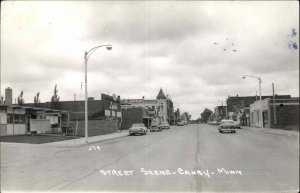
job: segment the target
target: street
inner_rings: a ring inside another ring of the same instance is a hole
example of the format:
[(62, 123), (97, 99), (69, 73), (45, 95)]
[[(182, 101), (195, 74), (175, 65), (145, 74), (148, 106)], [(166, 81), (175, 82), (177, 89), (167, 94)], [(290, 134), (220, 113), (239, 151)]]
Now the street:
[(7, 144), (1, 145), (1, 186), (2, 192), (9, 191), (96, 191), (110, 192), (123, 191), (130, 192), (134, 191), (143, 192), (157, 191), (198, 192), (272, 192), (276, 191), (298, 192), (299, 188), (299, 136), (287, 136), (268, 133), (246, 128), (238, 130), (236, 134), (226, 133), (222, 134), (218, 133), (217, 126), (202, 124), (191, 124), (183, 126), (171, 126), (171, 129), (149, 133), (143, 136), (129, 136), (99, 143), (95, 143), (78, 147), (55, 147), (36, 145), (11, 145)]

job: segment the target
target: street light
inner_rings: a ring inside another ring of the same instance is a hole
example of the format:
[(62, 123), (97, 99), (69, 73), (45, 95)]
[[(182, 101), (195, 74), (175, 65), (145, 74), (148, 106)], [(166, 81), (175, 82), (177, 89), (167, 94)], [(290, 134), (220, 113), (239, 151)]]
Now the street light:
[(86, 50), (84, 54), (85, 68), (85, 143), (88, 143), (88, 109), (87, 100), (88, 96), (87, 89), (87, 63), (90, 56), (95, 50), (101, 47), (106, 47), (107, 50), (111, 50), (112, 48), (113, 47), (109, 44), (107, 45), (102, 45), (94, 47), (88, 51), (86, 53)]
[(260, 103), (260, 125), (262, 129), (263, 127), (263, 117), (262, 102), (261, 91), (261, 87), (262, 79), (259, 77), (254, 76), (250, 75), (245, 75), (241, 78), (245, 79), (247, 77), (251, 77), (257, 79), (259, 82), (259, 87)]

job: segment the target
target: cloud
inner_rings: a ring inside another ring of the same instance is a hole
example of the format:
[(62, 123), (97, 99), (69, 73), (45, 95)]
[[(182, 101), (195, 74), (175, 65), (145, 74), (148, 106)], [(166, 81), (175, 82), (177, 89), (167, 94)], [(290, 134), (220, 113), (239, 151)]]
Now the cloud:
[[(277, 93), (299, 96), (299, 50), (288, 50), (289, 35), (293, 27), (299, 34), (298, 2), (251, 2), (239, 1), (222, 2), (144, 1), (140, 2), (134, 1), (100, 1), (32, 2), (15, 1), (2, 3), (1, 18), (1, 90), (8, 86), (13, 87), (15, 97), (24, 89), (25, 101), (32, 102), (35, 94), (40, 90), (42, 101), (49, 101), (56, 83), (62, 100), (73, 100), (74, 94), (83, 100), (84, 60), (84, 52), (96, 46), (110, 43), (114, 48), (109, 52), (105, 47), (97, 49), (90, 57), (88, 63), (88, 87), (89, 95), (99, 99), (102, 93), (115, 93), (123, 98), (140, 98), (144, 96), (148, 99), (155, 98), (160, 88), (172, 97), (173, 103), (179, 105), (183, 112), (188, 110), (196, 119), (206, 106), (212, 109), (226, 99), (228, 95), (254, 95), (258, 88), (256, 80), (240, 78), (245, 74), (260, 76), (263, 80), (262, 91), (267, 94), (273, 93), (270, 85), (274, 81)], [(299, 35), (294, 40), (299, 42)]]

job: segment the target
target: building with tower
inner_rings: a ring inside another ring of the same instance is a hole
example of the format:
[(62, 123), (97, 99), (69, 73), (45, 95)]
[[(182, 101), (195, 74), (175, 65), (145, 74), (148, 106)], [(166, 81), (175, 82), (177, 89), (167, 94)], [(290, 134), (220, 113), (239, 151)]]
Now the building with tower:
[(143, 99), (145, 98), (139, 99), (125, 99), (122, 101), (121, 108), (124, 110), (134, 108), (139, 108), (143, 107), (143, 108), (147, 109), (149, 115), (151, 115), (155, 118), (159, 120), (159, 122), (169, 122), (170, 124), (173, 122), (174, 116), (173, 102), (172, 101), (167, 94), (167, 96), (166, 96), (163, 91), (164, 90), (160, 89), (158, 94), (155, 99)]

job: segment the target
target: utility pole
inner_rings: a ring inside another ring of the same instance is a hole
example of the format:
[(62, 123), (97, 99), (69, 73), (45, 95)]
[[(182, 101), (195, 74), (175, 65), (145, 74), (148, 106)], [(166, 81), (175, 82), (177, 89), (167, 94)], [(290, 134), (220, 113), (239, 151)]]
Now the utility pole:
[(274, 83), (272, 83), (273, 97), (273, 106), (274, 120), (274, 125), (278, 124), (277, 123), (276, 110), (275, 92), (274, 91)]

